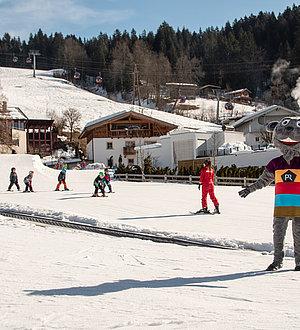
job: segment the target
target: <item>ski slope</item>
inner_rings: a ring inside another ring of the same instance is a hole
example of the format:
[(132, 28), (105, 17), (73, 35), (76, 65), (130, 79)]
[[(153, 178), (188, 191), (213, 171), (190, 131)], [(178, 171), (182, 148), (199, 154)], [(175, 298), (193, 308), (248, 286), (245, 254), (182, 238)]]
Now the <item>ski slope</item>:
[(0, 217), (0, 242), (1, 292), (0, 319), (1, 329), (149, 329), (299, 329), (300, 311), (298, 294), (300, 281), (298, 273), (290, 270), (293, 266), (292, 260), (286, 260), (286, 269), (273, 273), (259, 271), (272, 259), (256, 252), (242, 251), (224, 251), (204, 248), (182, 247), (166, 244), (159, 244), (131, 239), (122, 239), (32, 224)]
[[(48, 168), (44, 166), (38, 156), (24, 155), (0, 155), (0, 169), (4, 180), (0, 180), (0, 191), (1, 207), (10, 207), (20, 211), (25, 210), (35, 213), (60, 216), (70, 221), (104, 225), (132, 230), (176, 237), (181, 237), (199, 240), (203, 242), (256, 250), (257, 251), (272, 252), (272, 222), (274, 187), (269, 187), (250, 195), (245, 199), (241, 199), (238, 195), (239, 187), (232, 187), (220, 186), (216, 187), (216, 194), (220, 203), (221, 215), (199, 215), (191, 216), (190, 211), (194, 211), (200, 208), (201, 195), (196, 185), (165, 183), (152, 183), (116, 182), (112, 183), (115, 194), (107, 194), (108, 198), (91, 198), (93, 190), (93, 180), (98, 171), (67, 171), (67, 183), (71, 191), (65, 192), (54, 192), (59, 171)], [(22, 185), (22, 180), (29, 170), (34, 170), (33, 188), (37, 193), (6, 192), (10, 170), (13, 166), (17, 168), (17, 172)], [(289, 257), (293, 254), (292, 237), (289, 229), (286, 242), (286, 252)]]
[(78, 109), (81, 113), (81, 129), (89, 122), (104, 116), (108, 116), (118, 112), (134, 110), (159, 120), (165, 121), (184, 128), (198, 129), (204, 132), (209, 131), (220, 130), (220, 127), (214, 124), (164, 112), (112, 101), (104, 97), (97, 95), (76, 87), (72, 84), (64, 79), (54, 78), (52, 71), (36, 71), (36, 78), (32, 78), (32, 70), (0, 67), (0, 81), (4, 94), (8, 100), (8, 105), (19, 107), (28, 117), (40, 119), (49, 118), (49, 114), (55, 112), (60, 117), (65, 109), (72, 108)]
[[(93, 188), (92, 183), (97, 171), (67, 171), (67, 179), (71, 192), (54, 192), (58, 171), (45, 167), (38, 156), (24, 155), (0, 155), (0, 169), (2, 176), (0, 183), (0, 206), (47, 215), (64, 216), (64, 220), (117, 227), (169, 236), (195, 238), (203, 241), (240, 247), (235, 251), (161, 244), (133, 239), (111, 237), (0, 217), (0, 282), (1, 288), (0, 329), (112, 329), (121, 328), (144, 329), (152, 327), (166, 329), (299, 329), (300, 309), (298, 301), (299, 273), (293, 271), (291, 233), (288, 231), (284, 269), (274, 273), (267, 273), (263, 271), (272, 260), (272, 221), (273, 187), (249, 196), (245, 201), (237, 196), (238, 187), (216, 187), (216, 194), (220, 201), (222, 214), (191, 216), (188, 211), (198, 209), (200, 204), (200, 194), (195, 185), (154, 183), (113, 182), (114, 194), (108, 194), (109, 198), (90, 198)], [(17, 168), (20, 183), (29, 170), (34, 170), (34, 193), (6, 192), (9, 170), (13, 165)], [(242, 250), (249, 247), (256, 251)]]

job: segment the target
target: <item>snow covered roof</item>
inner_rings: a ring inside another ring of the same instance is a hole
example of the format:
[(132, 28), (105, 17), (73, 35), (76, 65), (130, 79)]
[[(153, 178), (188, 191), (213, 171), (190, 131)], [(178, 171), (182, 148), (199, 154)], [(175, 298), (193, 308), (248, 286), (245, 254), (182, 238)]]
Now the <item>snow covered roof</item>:
[(187, 83), (169, 82), (171, 83), (166, 83), (166, 86), (181, 86), (194, 87), (198, 87), (198, 85), (197, 84)]
[(21, 108), (15, 107), (9, 107), (7, 108), (9, 112), (12, 119), (17, 120), (27, 120), (27, 118), (25, 114), (19, 109)]
[(233, 124), (233, 127), (236, 128), (258, 117), (260, 117), (270, 113), (278, 109), (281, 109), (291, 113), (293, 115), (299, 115), (299, 112), (277, 105), (272, 105), (261, 110), (245, 116), (243, 117)]
[(185, 117), (165, 112), (156, 110), (146, 109), (142, 109), (139, 107), (134, 106), (128, 110), (124, 110), (120, 112), (111, 114), (107, 116), (101, 117), (86, 124), (84, 130), (86, 130), (94, 126), (105, 122), (114, 118), (116, 118), (130, 112), (134, 112), (151, 118), (157, 120), (173, 125), (177, 126), (177, 128), (182, 129), (187, 129), (200, 132), (206, 132), (217, 131), (221, 130), (221, 126), (211, 123)]
[(243, 89), (241, 89), (228, 92), (224, 93), (224, 95), (231, 95), (241, 93), (246, 91), (250, 93), (252, 93), (249, 89), (245, 88)]

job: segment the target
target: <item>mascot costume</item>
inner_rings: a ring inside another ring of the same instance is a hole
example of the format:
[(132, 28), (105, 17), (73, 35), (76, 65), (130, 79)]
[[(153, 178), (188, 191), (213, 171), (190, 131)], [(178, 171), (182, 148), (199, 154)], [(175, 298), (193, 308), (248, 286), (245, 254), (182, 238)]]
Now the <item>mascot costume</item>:
[(292, 226), (294, 245), (294, 253), (296, 266), (295, 270), (300, 271), (300, 117), (292, 117), (290, 118), (284, 118), (279, 122), (272, 122), (268, 124), (267, 130), (273, 133), (273, 137), (274, 145), (281, 151), (282, 156), (275, 158), (269, 162), (264, 171), (257, 181), (239, 192), (240, 197), (245, 197), (249, 194), (270, 184), (275, 180), (275, 204), (273, 226), (274, 260), (268, 267), (266, 271), (274, 271), (280, 269), (282, 265), (284, 254), (283, 250), (284, 246), (284, 240), (289, 220), (292, 220)]

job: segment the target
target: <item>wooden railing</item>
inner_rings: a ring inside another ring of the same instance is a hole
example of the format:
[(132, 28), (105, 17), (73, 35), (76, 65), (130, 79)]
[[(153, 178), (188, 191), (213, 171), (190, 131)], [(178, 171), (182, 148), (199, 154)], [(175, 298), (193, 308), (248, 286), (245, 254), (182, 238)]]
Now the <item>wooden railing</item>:
[[(125, 173), (127, 174), (115, 174), (114, 176), (117, 180), (124, 181), (147, 182), (174, 182), (181, 183), (198, 184), (199, 180), (199, 176), (195, 176), (169, 175), (153, 175), (131, 174)], [(216, 185), (244, 186), (254, 183), (257, 179), (253, 178), (249, 178), (243, 177), (244, 178), (236, 177), (216, 177), (215, 182)]]
[(109, 136), (113, 138), (118, 138), (135, 137), (149, 137), (153, 136), (153, 131), (150, 129), (131, 130), (126, 130), (122, 129), (124, 130), (113, 130), (109, 131)]
[(133, 146), (131, 147), (123, 147), (123, 152), (124, 156), (131, 155), (135, 155), (136, 153), (136, 151)]

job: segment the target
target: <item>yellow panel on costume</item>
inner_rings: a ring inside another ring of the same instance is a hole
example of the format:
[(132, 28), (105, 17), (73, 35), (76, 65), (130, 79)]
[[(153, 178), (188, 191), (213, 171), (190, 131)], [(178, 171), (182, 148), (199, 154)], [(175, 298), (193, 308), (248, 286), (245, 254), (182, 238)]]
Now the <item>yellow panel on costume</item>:
[[(275, 183), (286, 182), (300, 182), (300, 169), (285, 169), (283, 170), (276, 170), (275, 173)], [(284, 180), (283, 181), (282, 175), (286, 175), (286, 179)], [(290, 179), (289, 181), (289, 177), (292, 177), (291, 181)]]

